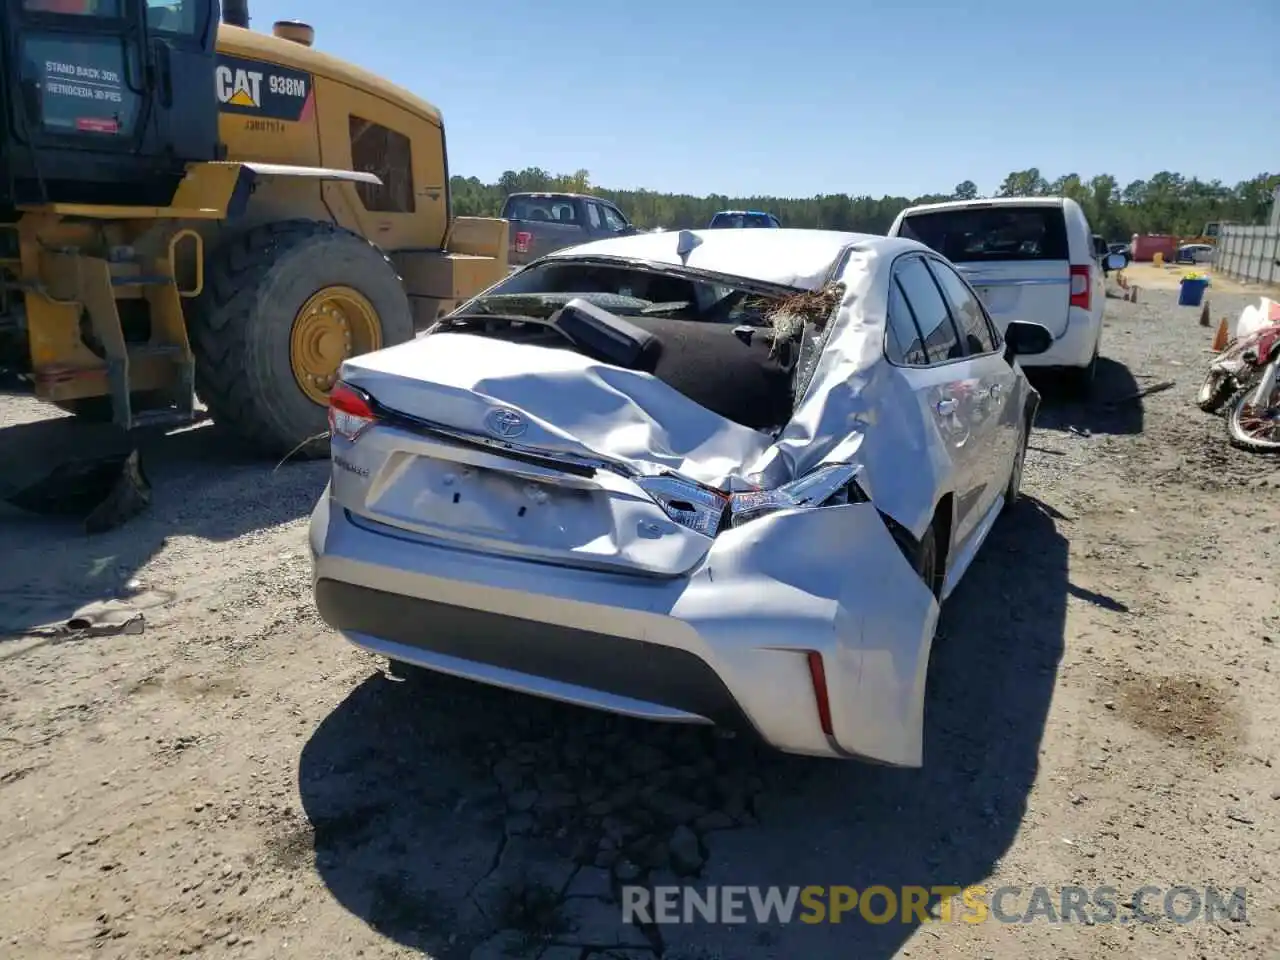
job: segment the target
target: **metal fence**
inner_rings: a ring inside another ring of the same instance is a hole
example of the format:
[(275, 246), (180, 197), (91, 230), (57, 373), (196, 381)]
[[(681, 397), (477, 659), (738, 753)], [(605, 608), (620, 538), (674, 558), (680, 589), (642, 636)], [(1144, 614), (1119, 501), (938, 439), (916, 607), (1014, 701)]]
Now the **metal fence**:
[(1280, 226), (1256, 226), (1222, 225), (1214, 258), (1215, 271), (1242, 281), (1269, 284), (1280, 284)]

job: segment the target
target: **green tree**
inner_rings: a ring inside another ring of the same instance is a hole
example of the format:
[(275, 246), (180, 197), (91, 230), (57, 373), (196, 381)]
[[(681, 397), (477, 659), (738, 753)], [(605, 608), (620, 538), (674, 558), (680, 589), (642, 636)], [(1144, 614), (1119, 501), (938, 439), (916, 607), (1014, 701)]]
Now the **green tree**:
[(1026, 170), (1012, 172), (1005, 178), (998, 191), (998, 196), (1002, 197), (1021, 196), (1039, 196), (1048, 194), (1049, 185), (1041, 175), (1038, 168), (1030, 168)]
[[(464, 216), (498, 216), (508, 192), (556, 190), (591, 193), (614, 202), (640, 227), (703, 228), (718, 209), (762, 209), (775, 213), (785, 226), (884, 234), (900, 211), (914, 203), (976, 198), (980, 193), (974, 181), (959, 182), (949, 194), (931, 194), (914, 198), (847, 194), (829, 194), (806, 198), (763, 196), (735, 197), (719, 194), (703, 197), (646, 190), (613, 190), (593, 186), (587, 169), (557, 176), (536, 167), (505, 171), (496, 183), (487, 184), (475, 177), (452, 176), (449, 196), (454, 214)], [(1198, 236), (1208, 222), (1219, 221), (1248, 223), (1265, 222), (1275, 189), (1280, 185), (1280, 174), (1265, 172), (1233, 186), (1162, 171), (1145, 180), (1133, 181), (1121, 189), (1114, 176), (1103, 174), (1086, 177), (1074, 172), (1047, 180), (1036, 167), (1010, 173), (995, 192), (998, 197), (1064, 195), (1080, 202), (1094, 231), (1114, 240), (1126, 240), (1134, 233), (1167, 233), (1182, 236)]]

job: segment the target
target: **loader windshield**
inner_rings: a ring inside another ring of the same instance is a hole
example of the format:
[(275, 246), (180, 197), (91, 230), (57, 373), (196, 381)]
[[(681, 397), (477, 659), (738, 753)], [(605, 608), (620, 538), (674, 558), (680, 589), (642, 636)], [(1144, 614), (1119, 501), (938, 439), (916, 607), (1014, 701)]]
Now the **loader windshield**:
[(104, 17), (105, 18), (120, 18), (122, 0), (23, 0), (23, 10), (27, 12)]
[(182, 36), (197, 36), (204, 28), (202, 14), (206, 5), (188, 0), (147, 0), (147, 25), (149, 30), (166, 34)]
[(21, 59), (20, 82), (28, 118), (48, 133), (78, 135), (119, 136), (131, 133), (140, 98), (125, 83), (127, 65), (124, 49), (117, 38), (111, 36), (77, 35), (52, 30), (47, 32), (25, 32), (21, 38)]

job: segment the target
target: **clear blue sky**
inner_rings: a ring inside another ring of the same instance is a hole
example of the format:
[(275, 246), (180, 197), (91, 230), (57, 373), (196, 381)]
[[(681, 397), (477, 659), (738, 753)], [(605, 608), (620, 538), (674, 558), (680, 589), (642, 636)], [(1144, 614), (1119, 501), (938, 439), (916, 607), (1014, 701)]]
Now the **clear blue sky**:
[(1010, 170), (1038, 166), (1044, 175), (1113, 173), (1123, 184), (1165, 169), (1231, 183), (1280, 166), (1280, 0), (1120, 0), (1067, 4), (1036, 0), (794, 0), (764, 3), (759, 0), (477, 0), (453, 4), (418, 0), (250, 0), (254, 29), (269, 30), (274, 19), (301, 18), (316, 27), (316, 46), (388, 77), (437, 105), (444, 113), (452, 173), (493, 181), (505, 169), (539, 166), (557, 174), (585, 167), (599, 186), (707, 194), (805, 196), (822, 193), (917, 195), (945, 191), (966, 178), (991, 192)]

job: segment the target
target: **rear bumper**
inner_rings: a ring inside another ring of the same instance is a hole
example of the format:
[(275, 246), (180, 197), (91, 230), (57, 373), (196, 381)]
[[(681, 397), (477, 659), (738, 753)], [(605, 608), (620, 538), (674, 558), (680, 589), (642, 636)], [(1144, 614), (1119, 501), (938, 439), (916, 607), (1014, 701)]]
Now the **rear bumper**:
[(1084, 367), (1088, 365), (1100, 343), (1101, 324), (1081, 308), (1072, 308), (1065, 333), (1055, 339), (1049, 350), (1043, 354), (1018, 357), (1019, 364), (1025, 368), (1068, 367)]
[(321, 616), (359, 646), (403, 662), (417, 662), (463, 676), (475, 676), (499, 686), (523, 690), (531, 677), (558, 688), (558, 699), (580, 700), (574, 690), (592, 691), (615, 712), (653, 719), (741, 726), (746, 721), (725, 685), (704, 660), (685, 650), (556, 624), (465, 608), (433, 600), (388, 593), (332, 579), (319, 579), (315, 585), (316, 604)]
[[(873, 507), (862, 504), (764, 518), (718, 538), (703, 565), (686, 577), (661, 579), (602, 573), (469, 552), (426, 540), (372, 530), (330, 501), (327, 490), (313, 513), (310, 532), (317, 607), (324, 620), (360, 647), (419, 666), (519, 691), (617, 713), (673, 722), (747, 724), (783, 752), (832, 757), (858, 756), (907, 767), (920, 765), (924, 679), (938, 606), (902, 557)], [(807, 656), (810, 650), (822, 655), (832, 719), (832, 736), (822, 730)]]

